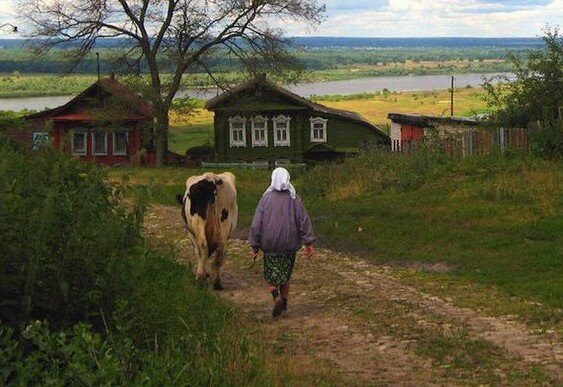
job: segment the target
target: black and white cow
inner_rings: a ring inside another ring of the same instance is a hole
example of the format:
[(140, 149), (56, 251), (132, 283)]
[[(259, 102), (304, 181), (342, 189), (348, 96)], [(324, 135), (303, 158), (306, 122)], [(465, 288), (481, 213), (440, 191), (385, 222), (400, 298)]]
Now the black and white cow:
[(186, 182), (186, 190), (184, 196), (178, 195), (182, 205), (182, 216), (186, 225), (190, 239), (193, 243), (197, 261), (197, 278), (207, 278), (206, 265), (209, 257), (215, 256), (214, 260), (211, 265), (214, 289), (222, 289), (220, 269), (224, 262), (226, 255), (226, 242), (233, 234), (236, 228), (238, 215), (237, 196), (235, 184), (235, 176), (228, 171), (220, 174), (206, 173), (188, 178)]

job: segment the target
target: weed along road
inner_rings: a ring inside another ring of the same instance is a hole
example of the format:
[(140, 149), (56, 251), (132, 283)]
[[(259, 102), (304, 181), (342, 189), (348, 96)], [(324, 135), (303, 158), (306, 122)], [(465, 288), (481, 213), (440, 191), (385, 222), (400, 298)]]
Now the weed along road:
[[(250, 269), (249, 251), (244, 232), (240, 230), (240, 238), (229, 241), (227, 262), (224, 267), (224, 291), (216, 292), (217, 296), (234, 304), (243, 321), (248, 324), (256, 337), (266, 343), (275, 358), (272, 366), (294, 362), (294, 371), (303, 375), (303, 380), (311, 380), (311, 374), (315, 374), (314, 384), (322, 382), (340, 385), (417, 385), (440, 384), (560, 385), (563, 381), (563, 346), (560, 335), (556, 331), (539, 332), (526, 325), (515, 316), (494, 316), (482, 310), (458, 306), (454, 292), (434, 294), (410, 280), (412, 271), (421, 269), (389, 267), (373, 264), (359, 257), (320, 248), (315, 256), (308, 260), (298, 258), (292, 282), (294, 291), (287, 313), (277, 320), (270, 317), (271, 299), (264, 286), (260, 261)], [(164, 248), (173, 246), (182, 262), (195, 263), (190, 242), (183, 228), (177, 207), (154, 205), (145, 218), (145, 231), (153, 245)], [(475, 290), (469, 285), (461, 293), (467, 295)], [(492, 290), (481, 297), (495, 297)]]

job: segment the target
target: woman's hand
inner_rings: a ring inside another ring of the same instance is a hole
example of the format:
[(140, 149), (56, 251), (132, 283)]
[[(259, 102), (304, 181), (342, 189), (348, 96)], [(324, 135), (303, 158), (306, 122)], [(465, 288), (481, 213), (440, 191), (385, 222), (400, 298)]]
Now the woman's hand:
[(259, 253), (259, 249), (256, 249), (252, 248), (251, 251), (251, 258), (255, 261), (258, 257)]
[(315, 250), (312, 245), (305, 245), (303, 249), (303, 254), (304, 258), (308, 258), (312, 257), (315, 253)]

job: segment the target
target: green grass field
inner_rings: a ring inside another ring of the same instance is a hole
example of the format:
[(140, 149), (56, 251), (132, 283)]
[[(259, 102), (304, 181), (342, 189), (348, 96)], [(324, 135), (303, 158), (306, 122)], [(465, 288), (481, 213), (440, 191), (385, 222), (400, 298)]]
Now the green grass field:
[[(538, 308), (524, 312), (530, 319), (539, 322), (546, 320), (561, 322), (563, 303), (563, 199), (562, 191), (563, 171), (561, 163), (515, 156), (492, 156), (455, 161), (423, 154), (410, 156), (400, 155), (369, 154), (336, 166), (321, 166), (312, 171), (304, 182), (304, 194), (324, 243), (359, 252), (381, 264), (438, 267), (444, 273), (432, 275), (446, 282), (453, 279), (496, 288), (506, 298), (524, 299)], [(506, 301), (504, 311), (510, 310), (511, 302)]]
[[(508, 156), (492, 156), (456, 161), (430, 155), (408, 156), (381, 154), (367, 154), (342, 164), (321, 166), (307, 172), (294, 173), (293, 177), (298, 190), (304, 197), (320, 238), (319, 243), (358, 253), (380, 264), (422, 268), (419, 275), (409, 279), (455, 291), (464, 292), (469, 286), (476, 295), (480, 287), (495, 288), (499, 295), (495, 301), (466, 296), (468, 303), (484, 304), (500, 313), (516, 312), (537, 323), (561, 324), (563, 303), (563, 199), (560, 183), (563, 179), (562, 163)], [(183, 183), (188, 176), (201, 173), (201, 169), (168, 168), (160, 169), (112, 169), (112, 180), (128, 179), (135, 192), (142, 189), (151, 191), (154, 202), (175, 205), (174, 195), (183, 191)], [(241, 227), (248, 227), (259, 198), (269, 183), (269, 171), (236, 169), (232, 171), (237, 177)], [(423, 270), (427, 267), (439, 269)]]

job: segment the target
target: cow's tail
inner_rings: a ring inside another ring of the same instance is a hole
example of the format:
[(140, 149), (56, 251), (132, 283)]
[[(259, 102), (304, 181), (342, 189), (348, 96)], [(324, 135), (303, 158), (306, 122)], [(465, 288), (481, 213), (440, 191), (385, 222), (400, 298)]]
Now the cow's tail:
[(187, 226), (187, 218), (185, 210), (186, 204), (186, 198), (184, 195), (178, 194), (177, 193), (176, 198), (179, 202), (181, 205), (181, 214), (184, 222)]

